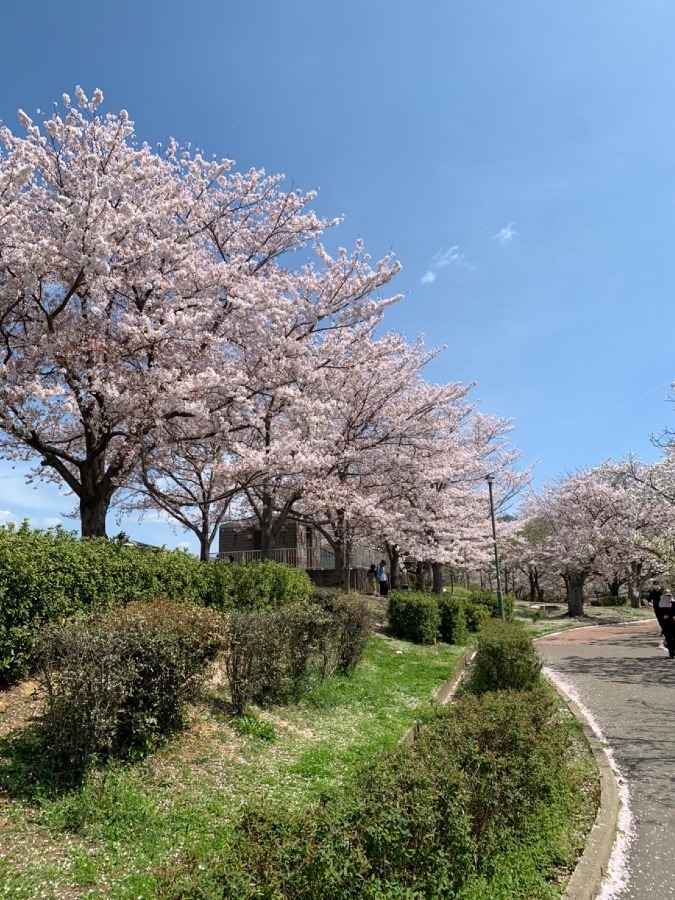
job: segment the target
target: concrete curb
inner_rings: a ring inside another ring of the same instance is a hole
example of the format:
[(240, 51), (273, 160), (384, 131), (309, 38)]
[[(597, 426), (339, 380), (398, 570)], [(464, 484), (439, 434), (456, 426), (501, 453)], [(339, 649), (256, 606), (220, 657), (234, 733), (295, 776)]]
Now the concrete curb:
[(596, 736), (581, 709), (556, 683), (547, 679), (564, 701), (581, 726), (585, 737), (591, 749), (599, 772), (601, 793), (600, 804), (595, 821), (587, 840), (585, 848), (563, 895), (561, 900), (594, 900), (600, 893), (617, 834), (621, 803), (618, 791), (616, 776), (603, 746)]
[[(434, 697), (440, 704), (447, 704), (453, 697), (467, 669), (473, 660), (476, 652), (475, 648), (471, 648), (465, 652), (451, 676), (434, 691)], [(400, 743), (404, 745), (412, 745), (415, 741), (420, 733), (421, 727), (419, 723), (415, 723), (401, 738)]]

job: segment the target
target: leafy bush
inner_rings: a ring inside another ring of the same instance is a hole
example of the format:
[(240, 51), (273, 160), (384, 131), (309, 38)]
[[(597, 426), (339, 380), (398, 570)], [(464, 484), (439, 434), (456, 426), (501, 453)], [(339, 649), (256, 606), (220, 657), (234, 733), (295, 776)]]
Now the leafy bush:
[(505, 623), (498, 620), (491, 620), (483, 626), (478, 636), (476, 657), (471, 670), (470, 689), (476, 693), (491, 691), (517, 690), (530, 691), (539, 681), (541, 665), (532, 641), (531, 637), (519, 623)]
[[(436, 712), (413, 745), (378, 754), (361, 768), (356, 777), (337, 793), (301, 811), (271, 809), (257, 804), (246, 809), (226, 848), (206, 857), (184, 857), (165, 872), (157, 895), (165, 900), (219, 897), (269, 897), (301, 900), (375, 898), (530, 897), (549, 898), (563, 834), (577, 826), (574, 816), (578, 781), (566, 762), (571, 730), (547, 695), (539, 691), (470, 697)], [(509, 888), (503, 894), (489, 891), (499, 880)], [(485, 894), (475, 893), (480, 884), (489, 886)]]
[(345, 595), (345, 589), (338, 587), (320, 587), (314, 586), (312, 592), (310, 599), (312, 603), (315, 603), (322, 608), (330, 611), (337, 600)]
[(604, 596), (596, 597), (590, 601), (590, 605), (594, 607), (612, 607), (625, 606), (629, 599), (625, 596), (605, 595)]
[(470, 601), (466, 601), (464, 605), (465, 615), (467, 626), (470, 632), (475, 633), (480, 631), (484, 623), (491, 618), (491, 611), (484, 605)]
[(329, 611), (331, 618), (330, 637), (327, 648), (329, 655), (328, 661), (324, 670), (325, 674), (347, 674), (354, 670), (361, 661), (367, 645), (372, 635), (375, 617), (372, 602), (359, 594), (348, 594), (335, 599)]
[(440, 614), (437, 600), (435, 595), (418, 592), (402, 592), (394, 591), (389, 594), (388, 614), (389, 624), (395, 636), (403, 639), (422, 644), (433, 644), (437, 639), (440, 622)]
[(233, 611), (229, 616), (225, 663), (232, 702), (239, 715), (243, 715), (250, 702), (264, 703), (285, 700), (298, 695), (315, 681), (336, 674), (348, 674), (360, 662), (372, 632), (373, 610), (368, 600), (357, 594), (331, 598), (324, 608), (315, 603), (290, 605), (274, 610)]
[(222, 644), (221, 617), (215, 612), (165, 600), (135, 603), (113, 611), (99, 612), (47, 627), (39, 637), (36, 648), (37, 681), (45, 696), (45, 709), (41, 725), (45, 746), (58, 762), (65, 775), (76, 781), (96, 760), (144, 752), (184, 724), (185, 708)]
[(449, 644), (465, 645), (468, 640), (468, 632), (465, 609), (465, 604), (461, 598), (450, 595), (441, 595), (438, 601), (440, 616), (440, 624), (439, 628), (441, 640)]
[(205, 563), (181, 551), (149, 550), (126, 546), (119, 542), (93, 538), (81, 539), (59, 528), (47, 531), (32, 530), (25, 524), (18, 529), (8, 526), (0, 527), (0, 684), (22, 677), (29, 671), (33, 643), (40, 626), (47, 621), (56, 620), (87, 610), (158, 596), (200, 604), (222, 604), (221, 593), (229, 590), (215, 564)]
[(282, 606), (294, 604), (308, 600), (315, 588), (306, 572), (295, 567), (266, 560), (227, 565), (231, 583), (232, 604), (238, 610), (267, 609), (276, 609)]
[[(480, 604), (488, 609), (491, 617), (498, 617), (499, 613), (498, 608), (498, 600), (496, 592), (487, 590), (474, 590), (469, 593), (469, 601), (475, 604)], [(507, 594), (502, 595), (505, 618), (508, 622), (513, 618), (514, 596)]]

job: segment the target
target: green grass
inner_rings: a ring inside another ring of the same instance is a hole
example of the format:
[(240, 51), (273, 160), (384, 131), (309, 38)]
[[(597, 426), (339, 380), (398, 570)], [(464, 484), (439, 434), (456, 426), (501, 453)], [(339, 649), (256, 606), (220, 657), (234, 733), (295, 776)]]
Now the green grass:
[(585, 603), (585, 616), (578, 618), (569, 618), (564, 607), (554, 612), (546, 612), (533, 609), (528, 603), (516, 602), (514, 613), (515, 617), (523, 621), (530, 632), (536, 637), (572, 628), (577, 628), (600, 624), (620, 624), (654, 619), (653, 611), (649, 608), (641, 608), (635, 609), (629, 606), (609, 607), (595, 607)]
[(464, 649), (440, 644), (422, 647), (379, 636), (372, 638), (364, 660), (352, 676), (333, 678), (315, 687), (298, 704), (255, 711), (251, 715), (234, 720), (227, 715), (227, 689), (214, 688), (203, 704), (193, 710), (190, 731), (143, 762), (127, 767), (110, 767), (91, 776), (79, 791), (61, 797), (35, 800), (28, 806), (22, 798), (0, 797), (0, 815), (11, 816), (3, 831), (3, 846), (0, 858), (0, 896), (109, 898), (118, 900), (155, 897), (157, 873), (186, 847), (205, 854), (223, 844), (243, 805), (255, 797), (287, 808), (305, 804), (349, 776), (359, 762), (381, 748), (393, 746), (407, 729), (431, 706), (433, 690), (450, 676)]

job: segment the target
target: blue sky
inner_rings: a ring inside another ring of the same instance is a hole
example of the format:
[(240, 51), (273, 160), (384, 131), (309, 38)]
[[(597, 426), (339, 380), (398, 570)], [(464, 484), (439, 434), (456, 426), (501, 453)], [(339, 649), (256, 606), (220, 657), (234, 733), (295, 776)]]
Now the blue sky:
[[(455, 0), (384, 5), (373, 0), (302, 0), (239, 2), (149, 0), (101, 5), (72, 0), (59, 4), (35, 0), (4, 9), (0, 66), (0, 119), (14, 128), (19, 106), (32, 114), (80, 83), (88, 93), (100, 86), (110, 109), (128, 108), (141, 137), (155, 143), (171, 136), (238, 163), (284, 173), (302, 189), (319, 188), (318, 211), (346, 217), (338, 238), (348, 246), (360, 235), (375, 257), (392, 249), (405, 266), (395, 285), (406, 297), (388, 316), (388, 327), (448, 348), (429, 370), (432, 380), (477, 381), (474, 394), (486, 411), (514, 417), (514, 439), (527, 463), (537, 460), (536, 481), (633, 450), (646, 459), (657, 458), (649, 437), (675, 422), (667, 399), (675, 373), (672, 345), (675, 261), (675, 55), (675, 5), (665, 0), (571, 0), (561, 5), (532, 0)], [(36, 525), (53, 524), (73, 504), (52, 486), (24, 487), (21, 470), (0, 462), (0, 519), (28, 515)], [(175, 545), (187, 539), (160, 522), (126, 521), (123, 528), (140, 539)]]

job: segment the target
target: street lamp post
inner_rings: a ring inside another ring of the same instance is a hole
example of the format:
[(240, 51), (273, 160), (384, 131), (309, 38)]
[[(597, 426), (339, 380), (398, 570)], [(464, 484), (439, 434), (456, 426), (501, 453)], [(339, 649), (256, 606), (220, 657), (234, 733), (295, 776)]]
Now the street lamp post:
[(490, 511), (492, 528), (494, 552), (496, 571), (497, 590), (498, 612), (499, 617), (503, 620), (505, 619), (503, 599), (501, 584), (500, 570), (496, 532), (493, 497), (493, 476), (490, 474), (485, 477), (488, 484), (489, 490)]

